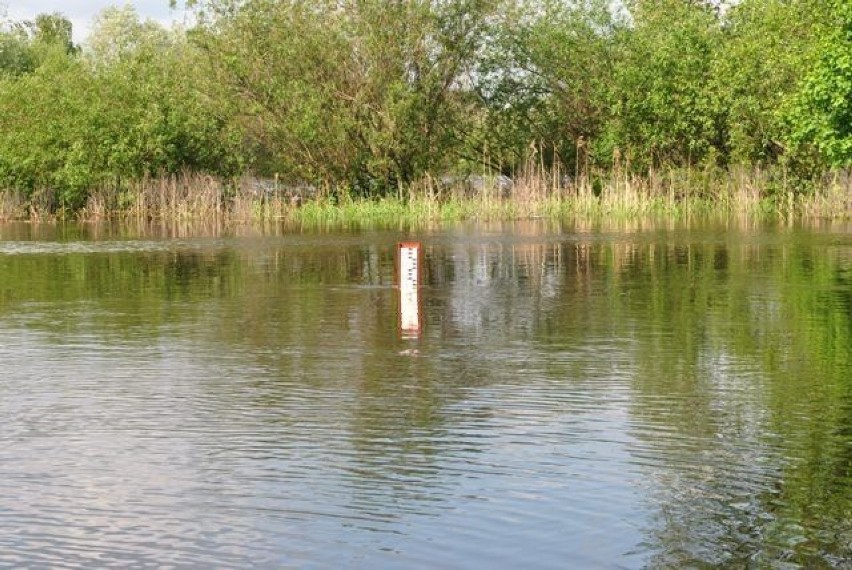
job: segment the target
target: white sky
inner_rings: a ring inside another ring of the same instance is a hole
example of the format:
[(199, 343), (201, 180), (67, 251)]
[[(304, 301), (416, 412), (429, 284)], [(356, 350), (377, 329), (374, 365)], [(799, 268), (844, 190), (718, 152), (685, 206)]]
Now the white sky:
[(134, 6), (141, 19), (151, 19), (156, 20), (168, 26), (174, 21), (183, 22), (185, 15), (182, 2), (177, 2), (178, 7), (174, 10), (169, 9), (169, 0), (92, 0), (0, 0), (0, 18), (5, 14), (11, 21), (30, 20), (39, 14), (59, 12), (68, 18), (73, 24), (73, 36), (75, 42), (80, 43), (85, 39), (95, 15), (105, 8), (111, 6), (121, 6), (129, 4)]

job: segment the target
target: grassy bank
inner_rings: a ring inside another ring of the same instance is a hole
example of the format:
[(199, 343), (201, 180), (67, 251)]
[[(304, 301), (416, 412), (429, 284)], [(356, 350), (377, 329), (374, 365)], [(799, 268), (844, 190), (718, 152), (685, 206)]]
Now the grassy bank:
[(626, 219), (652, 216), (680, 219), (696, 216), (852, 219), (852, 173), (835, 171), (805, 191), (785, 182), (783, 176), (758, 170), (725, 172), (675, 170), (642, 176), (615, 174), (569, 178), (545, 172), (519, 177), (510, 186), (497, 184), (496, 179), (478, 177), (475, 189), (463, 181), (448, 184), (428, 178), (388, 196), (364, 198), (341, 188), (300, 186), (288, 187), (275, 183), (263, 185), (256, 179), (225, 180), (207, 176), (185, 175), (141, 180), (121, 188), (101, 187), (90, 192), (84, 206), (72, 211), (44, 190), (27, 197), (8, 191), (0, 193), (0, 220), (45, 221), (63, 219), (94, 221), (109, 219), (144, 222), (155, 220), (248, 223), (279, 221), (303, 226), (405, 224), (470, 220), (490, 221), (541, 218), (607, 218)]

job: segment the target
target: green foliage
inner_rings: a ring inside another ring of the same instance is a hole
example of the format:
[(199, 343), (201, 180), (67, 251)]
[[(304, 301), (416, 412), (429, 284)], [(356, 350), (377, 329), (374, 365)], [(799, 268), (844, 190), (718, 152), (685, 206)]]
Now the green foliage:
[(66, 155), (83, 151), (73, 138), (80, 125), (75, 119), (89, 108), (82, 82), (80, 63), (56, 52), (42, 62), (36, 70), (16, 80), (0, 81), (0, 179), (3, 185), (28, 193), (38, 189), (62, 187), (69, 196), (81, 191), (90, 180), (82, 175), (77, 166), (64, 160)]
[[(192, 46), (182, 34), (167, 31), (152, 22), (139, 22), (131, 8), (120, 9), (113, 9), (102, 14), (90, 39), (92, 49), (89, 57), (95, 82), (100, 89), (97, 103), (98, 111), (94, 119), (104, 150), (104, 159), (110, 171), (124, 176), (137, 178), (145, 174), (172, 173), (185, 169), (233, 175), (240, 167), (241, 156), (231, 141), (228, 124), (222, 116), (223, 110), (208, 94), (214, 89), (209, 85), (202, 53)], [(123, 101), (121, 106), (111, 106), (114, 101)]]
[(779, 168), (784, 190), (803, 190), (829, 168), (852, 165), (852, 8), (844, 0), (742, 0), (721, 9), (719, 3), (694, 0), (570, 1), (559, 0), (197, 0), (188, 2), (198, 24), (189, 31), (140, 20), (132, 7), (109, 8), (99, 15), (83, 48), (73, 44), (70, 21), (59, 14), (42, 14), (32, 21), (0, 24), (0, 189), (14, 189), (26, 195), (44, 193), (73, 208), (99, 186), (123, 187), (142, 177), (186, 171), (228, 176), (248, 171), (284, 180), (347, 188), (353, 195), (383, 196), (421, 178), (459, 171), (541, 174), (542, 169), (592, 180), (624, 173), (649, 175), (670, 169)]
[(481, 154), (485, 162), (504, 170), (520, 170), (532, 147), (545, 156), (540, 157), (548, 166), (560, 165), (573, 172), (577, 166), (577, 154), (586, 141), (598, 138), (605, 120), (612, 80), (613, 34), (623, 25), (608, 9), (606, 2), (591, 1), (568, 4), (558, 1), (549, 1), (539, 5), (527, 5), (504, 18), (480, 65), (478, 90), (489, 111), (480, 125), (472, 142), (480, 147), (471, 154)]
[[(241, 169), (241, 157), (227, 123), (207, 91), (202, 55), (179, 33), (167, 31), (152, 23), (140, 23), (131, 9), (106, 11), (95, 27), (92, 39), (97, 48), (87, 57), (81, 58), (77, 49), (70, 49), (70, 28), (49, 19), (37, 18), (39, 32), (30, 36), (26, 47), (36, 54), (33, 70), (0, 80), (0, 187), (16, 189), (24, 194), (43, 191), (60, 203), (72, 207), (81, 206), (90, 190), (102, 185), (122, 185), (122, 181), (150, 174), (171, 173), (186, 169), (204, 170), (213, 173), (232, 174)], [(122, 26), (109, 26), (118, 19)]]
[(0, 29), (0, 76), (11, 75), (19, 75), (23, 73), (30, 72), (34, 67), (34, 55), (30, 49), (28, 33), (21, 25), (17, 25), (8, 30), (4, 30)]
[(829, 4), (831, 8), (831, 22), (822, 33), (819, 43), (819, 58), (803, 79), (790, 115), (792, 126), (791, 139), (795, 144), (812, 144), (826, 160), (837, 166), (852, 166), (852, 4), (844, 0), (832, 0)]
[(470, 113), (469, 71), (485, 34), (488, 16), (496, 12), (500, 3), (487, 0), (458, 0), (434, 3), (411, 0), (389, 3), (380, 0), (361, 2), (274, 2), (258, 0), (244, 4), (237, 12), (228, 1), (205, 6), (219, 17), (207, 29), (202, 41), (218, 66), (220, 81), (229, 86), (244, 111), (243, 120), (262, 161), (256, 165), (262, 170), (277, 171), (290, 178), (347, 182), (369, 194), (391, 188), (395, 182), (408, 182), (440, 166), (455, 152)]
[(819, 1), (807, 0), (745, 0), (729, 10), (723, 31), (721, 48), (714, 79), (714, 87), (720, 95), (721, 111), (724, 115), (726, 128), (724, 147), (731, 163), (748, 165), (756, 162), (777, 160), (786, 146), (787, 130), (781, 111), (793, 96), (803, 69), (809, 68), (815, 41), (813, 30), (822, 17)]
[(70, 21), (59, 13), (41, 14), (36, 17), (35, 21), (31, 24), (33, 40), (37, 46), (55, 46), (66, 51), (68, 53), (72, 53), (76, 52), (78, 48), (74, 44), (72, 40), (72, 25)]
[(611, 112), (605, 143), (641, 167), (670, 164), (687, 165), (701, 162), (720, 146), (720, 139), (717, 94), (712, 87), (713, 67), (720, 38), (720, 28), (717, 13), (707, 5), (679, 0), (636, 0), (627, 4), (632, 20), (631, 27), (621, 30), (614, 39), (616, 52), (613, 74), (613, 88), (610, 96)]
[(68, 54), (77, 53), (79, 48), (72, 42), (72, 23), (58, 12), (53, 14), (41, 14), (33, 21), (16, 22), (5, 26), (0, 25), (0, 77), (7, 75), (15, 76), (30, 72), (50, 58), (53, 51)]

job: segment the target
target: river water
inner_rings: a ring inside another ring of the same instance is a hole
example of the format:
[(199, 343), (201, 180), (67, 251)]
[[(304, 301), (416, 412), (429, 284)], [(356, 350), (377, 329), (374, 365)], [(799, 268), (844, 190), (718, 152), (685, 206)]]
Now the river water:
[[(594, 225), (517, 222), (498, 225), (454, 225), (416, 231), (164, 230), (101, 226), (1, 225), (0, 243), (0, 567), (487, 568), (852, 567), (852, 225), (805, 227), (769, 225), (670, 224)], [(421, 241), (420, 334), (402, 334), (395, 259), (400, 240)]]

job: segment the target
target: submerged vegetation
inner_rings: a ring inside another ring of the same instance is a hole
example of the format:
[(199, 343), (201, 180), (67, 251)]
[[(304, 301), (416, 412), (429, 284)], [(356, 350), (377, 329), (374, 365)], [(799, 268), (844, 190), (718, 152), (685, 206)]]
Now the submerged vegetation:
[(81, 46), (72, 42), (71, 23), (61, 14), (43, 14), (31, 22), (0, 23), (0, 218), (84, 217), (270, 219), (323, 223), (353, 218), (422, 220), (580, 215), (687, 215), (698, 212), (848, 217), (852, 211), (852, 60), (846, 56), (852, 36), (852, 11), (845, 0), (742, 0), (731, 5), (693, 0), (563, 1), (479, 0), (401, 1), (199, 0), (186, 2), (195, 23), (187, 30), (140, 20), (131, 7), (105, 9)]

